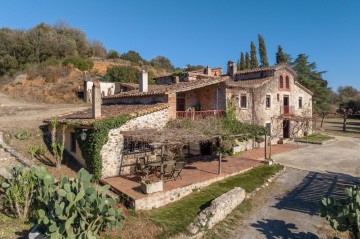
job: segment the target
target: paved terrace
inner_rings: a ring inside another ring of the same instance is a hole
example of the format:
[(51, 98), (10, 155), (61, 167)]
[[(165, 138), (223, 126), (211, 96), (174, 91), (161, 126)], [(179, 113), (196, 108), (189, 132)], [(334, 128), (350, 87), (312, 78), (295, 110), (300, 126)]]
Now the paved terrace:
[[(218, 158), (215, 156), (200, 156), (191, 158), (182, 171), (181, 174), (182, 179), (173, 180), (164, 182), (164, 191), (148, 195), (142, 193), (140, 187), (140, 178), (134, 175), (130, 175), (107, 178), (102, 180), (102, 183), (109, 184), (114, 191), (117, 192), (128, 206), (133, 207), (137, 210), (148, 210), (162, 206), (179, 199), (189, 194), (195, 190), (205, 187), (212, 183), (223, 179), (246, 171), (261, 164), (260, 159), (264, 159), (264, 148), (259, 148), (243, 152), (240, 156), (231, 156), (223, 157), (222, 162), (222, 171), (221, 175), (218, 175)], [(297, 149), (297, 145), (288, 144), (283, 145), (272, 145), (272, 154), (277, 154), (290, 151)]]

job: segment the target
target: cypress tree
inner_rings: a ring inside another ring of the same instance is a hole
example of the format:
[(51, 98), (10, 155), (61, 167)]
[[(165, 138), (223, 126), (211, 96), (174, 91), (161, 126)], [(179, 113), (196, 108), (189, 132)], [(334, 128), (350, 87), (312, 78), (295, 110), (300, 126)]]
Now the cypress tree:
[(283, 51), (282, 47), (279, 44), (278, 46), (278, 50), (276, 54), (276, 64), (285, 63), (289, 63), (288, 61), (288, 57), (286, 55)]
[(266, 48), (265, 43), (263, 37), (259, 34), (258, 33), (259, 49), (260, 59), (261, 67), (268, 67), (269, 65), (268, 61)]
[(244, 70), (246, 67), (245, 59), (244, 54), (245, 53), (241, 52), (240, 63), (240, 70)]
[(257, 56), (256, 47), (253, 41), (251, 41), (250, 48), (250, 61), (252, 70), (254, 68), (255, 68), (259, 67), (258, 60), (257, 61)]
[(237, 69), (239, 72), (240, 68), (240, 59), (238, 59), (237, 62)]
[(246, 52), (245, 59), (245, 69), (250, 69), (251, 67), (251, 63), (250, 56), (248, 52)]

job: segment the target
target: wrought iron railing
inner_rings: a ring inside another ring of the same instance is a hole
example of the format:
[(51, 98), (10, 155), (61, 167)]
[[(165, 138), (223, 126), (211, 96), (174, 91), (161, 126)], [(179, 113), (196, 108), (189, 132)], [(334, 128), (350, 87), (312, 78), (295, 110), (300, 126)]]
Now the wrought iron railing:
[(294, 106), (284, 105), (282, 107), (281, 105), (280, 112), (281, 114), (288, 115), (293, 115), (295, 112), (295, 108)]

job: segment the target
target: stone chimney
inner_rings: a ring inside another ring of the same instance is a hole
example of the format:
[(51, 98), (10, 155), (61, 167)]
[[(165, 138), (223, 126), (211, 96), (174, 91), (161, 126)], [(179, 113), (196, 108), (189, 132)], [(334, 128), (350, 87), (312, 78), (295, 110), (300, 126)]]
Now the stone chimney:
[(139, 92), (147, 92), (148, 90), (148, 72), (146, 70), (142, 70), (140, 75), (139, 84)]
[(101, 95), (101, 90), (99, 81), (95, 81), (93, 82), (92, 93), (92, 118), (95, 119), (96, 119), (101, 117), (101, 102), (102, 104)]
[(229, 76), (234, 77), (235, 73), (236, 75), (237, 70), (236, 65), (235, 66), (234, 62), (230, 61), (228, 61), (227, 68), (227, 73)]
[(211, 69), (208, 65), (205, 69), (205, 75), (207, 75), (211, 76)]
[(181, 81), (180, 80), (179, 76), (173, 76), (173, 81), (176, 85), (177, 84)]

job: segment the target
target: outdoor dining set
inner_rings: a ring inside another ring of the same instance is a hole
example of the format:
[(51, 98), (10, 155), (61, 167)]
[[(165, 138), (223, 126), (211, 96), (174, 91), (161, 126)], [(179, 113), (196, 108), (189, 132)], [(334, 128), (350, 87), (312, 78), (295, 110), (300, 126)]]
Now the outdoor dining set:
[(171, 160), (159, 160), (151, 162), (149, 162), (147, 157), (140, 157), (136, 159), (135, 168), (135, 172), (143, 178), (148, 178), (149, 176), (156, 177), (160, 177), (160, 179), (164, 181), (175, 180), (179, 178), (182, 179), (181, 176), (181, 172), (184, 166), (185, 162), (181, 161)]

